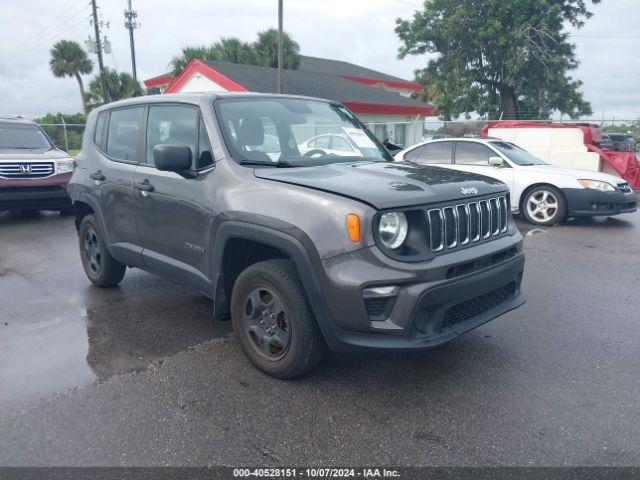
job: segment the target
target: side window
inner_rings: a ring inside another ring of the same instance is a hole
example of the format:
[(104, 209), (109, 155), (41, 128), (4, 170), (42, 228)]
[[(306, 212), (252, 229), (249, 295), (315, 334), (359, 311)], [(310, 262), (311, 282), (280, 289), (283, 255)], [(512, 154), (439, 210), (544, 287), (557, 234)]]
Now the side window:
[(419, 163), (428, 164), (452, 164), (452, 152), (453, 142), (436, 142), (424, 145), (421, 151), (415, 161)]
[(102, 151), (104, 149), (105, 129), (105, 125), (107, 116), (107, 112), (100, 112), (97, 117), (95, 130), (94, 133), (94, 141), (95, 145), (99, 147)]
[(457, 142), (455, 154), (455, 163), (463, 165), (480, 165), (484, 166), (488, 165), (488, 159), (492, 156), (497, 156), (489, 148), (482, 144), (473, 142)]
[(404, 155), (404, 160), (409, 161), (416, 161), (419, 157), (424, 147), (420, 146), (411, 150)]
[(112, 110), (109, 117), (109, 123), (106, 148), (106, 153), (113, 158), (128, 161), (136, 161), (136, 154), (138, 138), (142, 117), (143, 107), (137, 107), (135, 108), (129, 108)]
[(145, 163), (152, 166), (154, 165), (153, 153), (153, 146), (160, 144), (167, 144), (188, 146), (191, 150), (193, 158), (196, 154), (196, 150), (198, 130), (198, 112), (196, 108), (187, 106), (171, 105), (157, 105), (149, 107), (147, 126), (146, 152)]
[(338, 136), (334, 136), (332, 139), (332, 149), (351, 152), (353, 151), (353, 149), (345, 138)]
[(319, 137), (316, 140), (316, 148), (320, 148), (320, 149), (324, 148), (329, 149), (330, 147), (330, 137), (326, 135)]
[(208, 135), (202, 118), (200, 118), (199, 123), (198, 146), (198, 157), (197, 162), (195, 168), (200, 169), (206, 168), (214, 164), (214, 160), (211, 147), (209, 141)]

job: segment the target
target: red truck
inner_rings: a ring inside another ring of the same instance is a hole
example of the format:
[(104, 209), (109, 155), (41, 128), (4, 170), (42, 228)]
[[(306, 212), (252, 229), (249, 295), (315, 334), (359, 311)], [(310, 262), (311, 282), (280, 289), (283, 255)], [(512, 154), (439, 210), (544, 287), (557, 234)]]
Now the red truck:
[(74, 161), (67, 152), (57, 148), (43, 130), (33, 121), (17, 117), (0, 117), (0, 211), (71, 210), (71, 204), (66, 191), (66, 187), (74, 167)]

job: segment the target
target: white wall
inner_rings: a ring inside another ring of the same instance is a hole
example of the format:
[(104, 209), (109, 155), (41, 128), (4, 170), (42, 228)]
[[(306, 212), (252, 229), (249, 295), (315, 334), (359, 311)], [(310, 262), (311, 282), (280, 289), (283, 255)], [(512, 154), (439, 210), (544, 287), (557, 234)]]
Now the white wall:
[(196, 71), (187, 81), (181, 88), (179, 93), (199, 92), (222, 91), (227, 91), (227, 90), (211, 80)]

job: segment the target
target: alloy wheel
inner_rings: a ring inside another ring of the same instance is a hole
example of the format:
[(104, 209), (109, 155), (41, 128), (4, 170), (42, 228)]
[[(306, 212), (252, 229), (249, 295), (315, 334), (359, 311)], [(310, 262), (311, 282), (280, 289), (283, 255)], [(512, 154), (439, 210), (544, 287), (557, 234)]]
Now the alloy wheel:
[(527, 211), (530, 217), (535, 221), (546, 222), (552, 220), (557, 214), (559, 210), (559, 204), (558, 200), (554, 194), (546, 190), (541, 190), (535, 192), (528, 197), (526, 204)]

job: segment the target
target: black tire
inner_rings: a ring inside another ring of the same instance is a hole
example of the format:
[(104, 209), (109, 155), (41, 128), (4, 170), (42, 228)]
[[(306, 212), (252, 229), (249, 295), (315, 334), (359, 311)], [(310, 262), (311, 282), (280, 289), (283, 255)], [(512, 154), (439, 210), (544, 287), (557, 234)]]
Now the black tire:
[[(523, 196), (521, 207), (522, 214), (527, 221), (535, 225), (546, 226), (550, 226), (558, 223), (564, 220), (567, 214), (567, 207), (564, 195), (555, 187), (548, 185), (541, 185), (528, 189)], [(539, 210), (536, 205), (540, 206)]]
[(282, 379), (291, 379), (315, 367), (321, 360), (326, 350), (325, 342), (318, 327), (295, 269), (291, 262), (284, 260), (268, 260), (251, 265), (240, 274), (234, 285), (231, 301), (231, 315), (234, 332), (245, 353), (253, 365), (272, 376)]
[(86, 274), (90, 281), (94, 284), (101, 287), (111, 287), (117, 285), (124, 277), (126, 266), (114, 259), (109, 253), (103, 240), (94, 215), (90, 214), (85, 216), (82, 220), (79, 227), (79, 247), (82, 264)]

